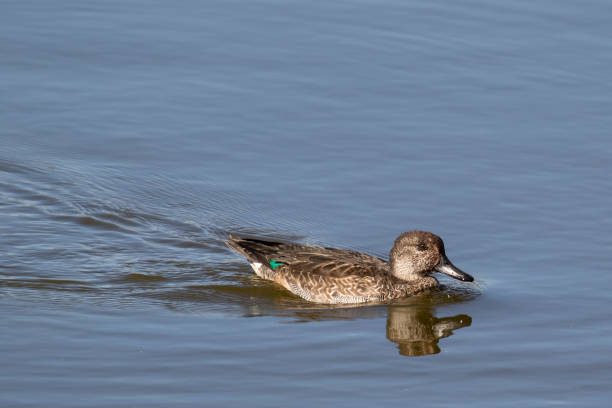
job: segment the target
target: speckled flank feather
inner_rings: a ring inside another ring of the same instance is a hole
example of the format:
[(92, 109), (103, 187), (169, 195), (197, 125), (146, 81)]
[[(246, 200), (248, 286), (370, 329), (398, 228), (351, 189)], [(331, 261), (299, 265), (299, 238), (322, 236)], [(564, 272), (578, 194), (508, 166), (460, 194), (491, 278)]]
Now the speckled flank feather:
[[(388, 262), (373, 256), (353, 251), (285, 243), (272, 242), (238, 237), (230, 235), (227, 245), (247, 258), (257, 275), (276, 282), (297, 295), (309, 301), (330, 304), (375, 302), (408, 296), (423, 290), (438, 286), (437, 280), (432, 277), (424, 276), (412, 281), (403, 281), (393, 276)], [(270, 266), (271, 260), (282, 263), (274, 269)]]

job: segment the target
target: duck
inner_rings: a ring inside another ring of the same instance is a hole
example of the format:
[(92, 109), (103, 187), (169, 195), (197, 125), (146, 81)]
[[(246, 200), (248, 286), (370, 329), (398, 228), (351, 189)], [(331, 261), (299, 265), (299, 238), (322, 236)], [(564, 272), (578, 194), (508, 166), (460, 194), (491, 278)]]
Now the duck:
[(446, 255), (443, 241), (440, 237), (430, 232), (415, 230), (400, 234), (389, 253), (389, 261), (367, 254), (350, 250), (271, 241), (228, 234), (227, 246), (246, 258), (257, 276), (277, 283), (296, 295), (310, 302), (325, 304), (353, 304), (389, 301), (414, 295), (420, 292), (440, 287), (439, 281), (430, 275), (437, 272), (465, 282), (473, 282), (474, 278), (453, 265)]

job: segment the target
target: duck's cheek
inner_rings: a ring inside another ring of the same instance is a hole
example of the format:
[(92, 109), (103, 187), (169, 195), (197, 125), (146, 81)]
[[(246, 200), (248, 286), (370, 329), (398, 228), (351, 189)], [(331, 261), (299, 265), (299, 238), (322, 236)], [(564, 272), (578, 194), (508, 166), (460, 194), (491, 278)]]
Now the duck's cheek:
[(440, 263), (441, 257), (438, 255), (436, 255), (432, 257), (431, 268), (432, 269), (437, 265)]
[(440, 256), (435, 254), (429, 253), (425, 253), (420, 256), (416, 262), (419, 266), (420, 270), (428, 272), (433, 270), (434, 267), (438, 264), (440, 260)]

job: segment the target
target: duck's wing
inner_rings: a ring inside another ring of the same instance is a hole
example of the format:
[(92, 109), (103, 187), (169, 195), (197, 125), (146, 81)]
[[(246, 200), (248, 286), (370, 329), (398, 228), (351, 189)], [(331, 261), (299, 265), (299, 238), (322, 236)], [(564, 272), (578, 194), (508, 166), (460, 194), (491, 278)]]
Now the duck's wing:
[(228, 245), (247, 258), (259, 276), (276, 281), (294, 293), (308, 300), (321, 303), (359, 303), (377, 300), (387, 281), (389, 274), (389, 264), (382, 259), (356, 251), (274, 242), (230, 236)]
[(279, 267), (289, 265), (312, 274), (339, 277), (351, 275), (363, 276), (373, 274), (380, 271), (389, 271), (389, 265), (385, 260), (366, 254), (354, 251), (339, 249), (269, 241), (249, 238), (244, 238), (229, 234), (229, 238), (226, 243), (229, 247), (241, 254), (251, 263), (256, 262), (261, 263), (275, 270)]
[(304, 246), (295, 249), (287, 263), (292, 269), (300, 270), (308, 274), (340, 278), (350, 276), (362, 277), (373, 276), (383, 273), (387, 273), (389, 269), (389, 264), (385, 261), (379, 258), (366, 254), (354, 251), (332, 248), (327, 248)]

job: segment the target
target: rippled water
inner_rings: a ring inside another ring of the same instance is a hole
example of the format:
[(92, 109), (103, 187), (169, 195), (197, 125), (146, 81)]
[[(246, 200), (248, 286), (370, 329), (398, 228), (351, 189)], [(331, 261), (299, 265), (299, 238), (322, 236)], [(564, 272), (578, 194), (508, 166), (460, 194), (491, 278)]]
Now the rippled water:
[[(50, 406), (279, 406), (412, 404), (440, 406), (608, 406), (612, 374), (611, 311), (612, 148), (611, 4), (603, 1), (481, 2), (276, 2), (5, 1), (0, 14), (0, 314), (0, 406)], [(389, 304), (360, 307), (327, 307), (310, 304), (255, 276), (246, 262), (222, 244), (228, 232), (360, 250), (385, 258), (398, 233), (417, 228), (441, 234), (452, 262), (477, 278), (473, 285), (442, 278), (444, 289)]]

